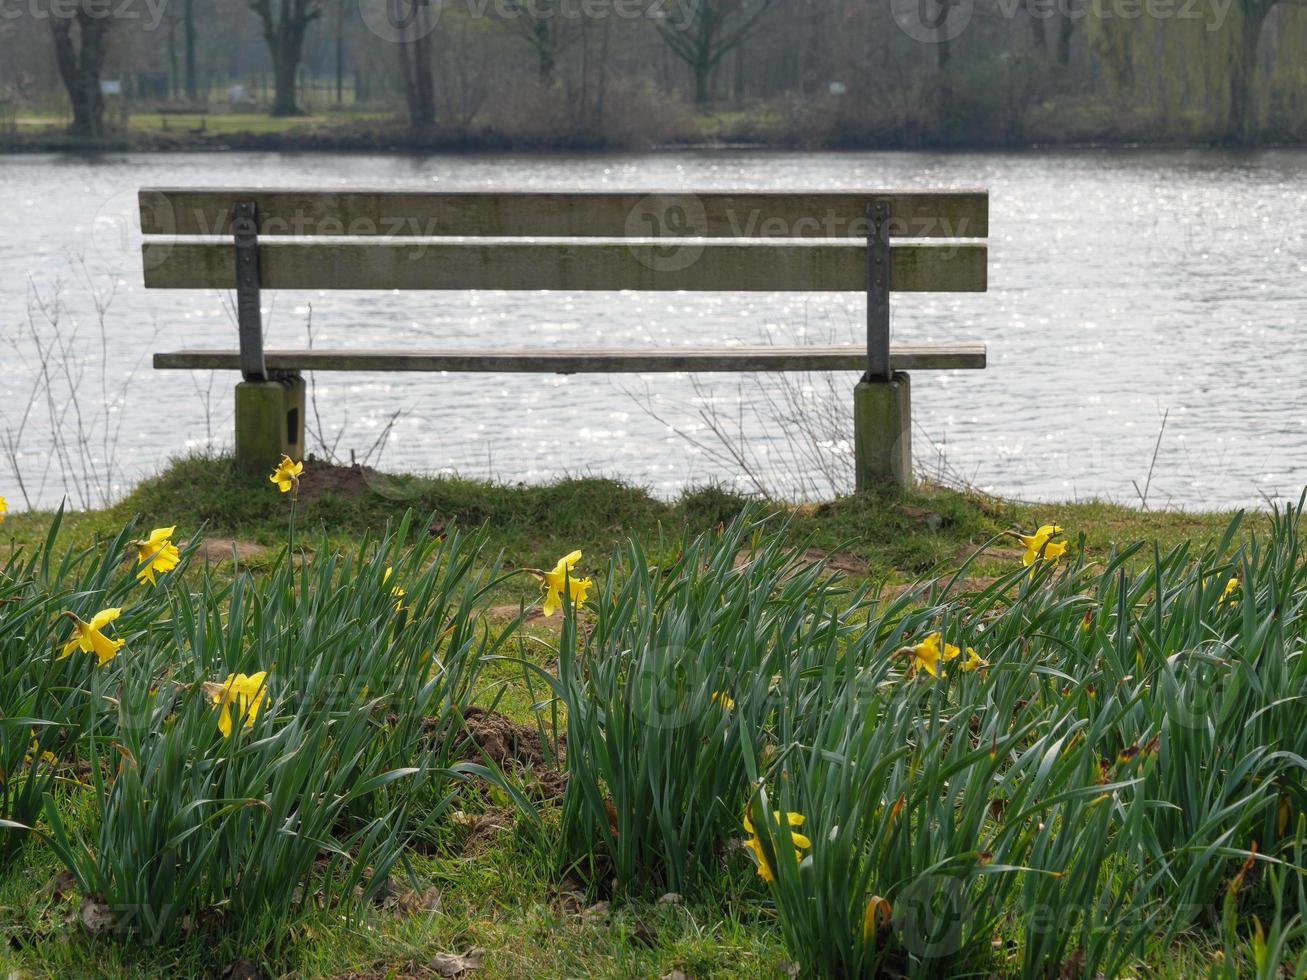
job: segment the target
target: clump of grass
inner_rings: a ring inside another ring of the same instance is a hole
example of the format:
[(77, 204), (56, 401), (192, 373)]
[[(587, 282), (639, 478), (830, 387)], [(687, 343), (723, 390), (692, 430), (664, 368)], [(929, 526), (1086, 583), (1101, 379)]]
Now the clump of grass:
[(73, 616), (88, 622), (101, 610), (122, 608), (109, 633), (134, 649), (158, 629), (157, 620), (168, 607), (171, 582), (184, 572), (194, 549), (181, 552), (177, 571), (166, 573), (157, 588), (139, 582), (131, 545), (136, 527), (129, 523), (104, 544), (60, 550), (58, 543), (62, 512), (51, 521), (46, 537), (29, 550), (14, 549), (0, 568), (0, 859), (9, 860), (36, 822), (44, 798), (53, 792), (83, 756), (89, 739), (98, 734), (106, 715), (102, 705), (115, 694), (124, 658), (114, 657), (101, 665), (97, 656), (78, 651), (60, 655), (73, 632)]
[[(287, 552), (265, 578), (241, 572), (226, 586), (205, 575), (194, 590), (173, 590), (166, 625), (138, 643), (125, 664), (110, 723), (87, 742), (97, 814), (91, 840), (66, 825), (52, 796), (44, 799), (51, 844), (85, 893), (102, 906), (101, 923), (152, 942), (171, 940), (185, 919), (221, 913), (241, 935), (259, 934), (312, 906), (354, 908), (382, 888), (413, 837), (441, 817), (461, 780), (476, 769), (456, 760), (463, 718), (483, 663), (512, 631), (491, 633), (478, 619), (500, 571), (473, 567), (484, 540), (451, 531), (437, 540), (424, 535), (411, 548), (408, 518), (356, 557), (338, 556), (324, 545), (298, 563)], [(239, 689), (244, 677), (257, 677), (250, 690)]]
[[(1269, 899), (1249, 869), (1264, 864), (1297, 875), (1293, 827), (1307, 767), (1301, 728), (1290, 721), (1305, 692), (1302, 608), (1307, 586), (1297, 531), (1300, 509), (1275, 514), (1269, 534), (1236, 547), (1238, 519), (1207, 549), (1126, 547), (1094, 565), (1085, 556), (1018, 566), (977, 593), (929, 585), (877, 603), (834, 583), (818, 566), (796, 567), (780, 536), (742, 519), (721, 532), (683, 541), (677, 560), (661, 566), (632, 545), (610, 570), (589, 631), (564, 626), (554, 691), (566, 712), (569, 777), (561, 837), (565, 864), (639, 896), (721, 879), (731, 838), (749, 834), (753, 863), (771, 893), (788, 948), (803, 970), (817, 976), (872, 976), (883, 970), (920, 977), (989, 968), (1035, 978), (1072, 970), (1114, 976), (1155, 942), (1168, 944), (1196, 923), (1215, 926), (1225, 894), (1241, 910)], [(995, 936), (1015, 932), (1014, 954), (995, 953)]]
[(719, 875), (726, 844), (737, 832), (739, 807), (747, 787), (740, 733), (762, 728), (770, 714), (778, 677), (819, 664), (854, 627), (843, 613), (857, 602), (825, 575), (820, 565), (798, 565), (785, 537), (744, 516), (719, 533), (682, 538), (675, 558), (660, 565), (634, 540), (612, 561), (593, 605), (595, 620), (582, 636), (572, 615), (563, 624), (556, 675), (541, 672), (567, 716), (567, 784), (559, 843), (563, 866), (598, 884), (615, 877), (621, 889), (630, 893), (689, 890)]

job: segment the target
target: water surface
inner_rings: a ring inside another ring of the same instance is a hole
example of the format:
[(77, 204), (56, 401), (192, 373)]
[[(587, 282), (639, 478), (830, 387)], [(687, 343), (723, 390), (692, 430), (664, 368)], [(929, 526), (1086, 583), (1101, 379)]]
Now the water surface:
[[(66, 474), (109, 472), (118, 491), (183, 451), (230, 444), (232, 373), (153, 372), (149, 353), (182, 347), (234, 346), (235, 330), (229, 294), (143, 290), (135, 220), (135, 189), (151, 185), (556, 189), (990, 188), (990, 291), (986, 294), (895, 296), (893, 332), (897, 342), (982, 341), (990, 345), (987, 371), (919, 372), (912, 379), (919, 463), (998, 494), (1044, 500), (1099, 497), (1138, 503), (1151, 471), (1148, 504), (1205, 508), (1250, 505), (1296, 496), (1307, 478), (1307, 410), (1299, 393), (1307, 368), (1302, 332), (1307, 315), (1307, 152), (1093, 151), (1010, 154), (685, 152), (624, 156), (127, 155), (96, 158), (0, 155), (0, 360), (0, 437), (13, 436), (30, 499), (49, 505), (63, 494)], [(341, 457), (364, 453), (381, 437), (383, 467), (531, 482), (585, 473), (621, 476), (669, 497), (689, 484), (754, 485), (738, 466), (718, 458), (701, 413), (710, 408), (732, 433), (741, 426), (757, 480), (792, 496), (830, 493), (825, 472), (852, 475), (846, 446), (824, 421), (831, 390), (839, 419), (856, 376), (796, 378), (785, 388), (772, 376), (325, 375), (314, 379), (321, 429)], [(857, 342), (864, 326), (860, 295), (738, 294), (264, 293), (269, 346), (302, 346), (311, 320), (314, 345), (323, 347), (614, 346)], [(54, 340), (54, 319), (67, 346), (60, 367), (78, 391), (77, 404), (28, 403), (42, 386), (38, 344)], [(809, 439), (766, 418), (778, 408), (799, 413), (819, 432), (824, 467), (792, 449)], [(0, 455), (0, 492), (21, 507), (10, 463)], [(62, 419), (67, 458), (52, 457), (51, 414)], [(102, 345), (96, 304), (105, 308)]]

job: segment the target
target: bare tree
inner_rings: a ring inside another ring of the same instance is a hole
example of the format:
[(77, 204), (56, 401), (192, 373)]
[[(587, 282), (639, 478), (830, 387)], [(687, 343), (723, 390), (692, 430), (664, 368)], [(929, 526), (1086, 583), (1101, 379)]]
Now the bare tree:
[(1264, 25), (1273, 8), (1283, 2), (1307, 6), (1307, 0), (1238, 0), (1236, 5), (1240, 12), (1240, 36), (1230, 68), (1229, 85), (1229, 105), (1227, 117), (1227, 142), (1244, 147), (1257, 141), (1254, 81), (1257, 69)]
[(73, 117), (69, 129), (71, 135), (100, 139), (104, 134), (104, 104), (101, 86), (101, 74), (107, 50), (107, 37), (113, 19), (80, 4), (74, 12), (49, 18), (59, 72), (71, 103)]
[(261, 19), (264, 37), (268, 46), (273, 66), (275, 90), (273, 116), (289, 116), (300, 115), (297, 99), (297, 74), (303, 55), (304, 39), (309, 26), (322, 15), (321, 0), (248, 0), (249, 6)]
[(557, 63), (565, 48), (574, 40), (576, 33), (561, 10), (558, 0), (529, 0), (525, 3), (515, 0), (508, 0), (504, 15), (499, 22), (511, 33), (527, 42), (536, 54), (538, 77), (543, 84), (552, 84)]
[(656, 21), (658, 31), (670, 50), (690, 68), (694, 75), (695, 104), (702, 106), (709, 102), (712, 76), (723, 56), (740, 45), (758, 25), (762, 17), (774, 4), (776, 0), (684, 0), (672, 8), (681, 16), (661, 16)]

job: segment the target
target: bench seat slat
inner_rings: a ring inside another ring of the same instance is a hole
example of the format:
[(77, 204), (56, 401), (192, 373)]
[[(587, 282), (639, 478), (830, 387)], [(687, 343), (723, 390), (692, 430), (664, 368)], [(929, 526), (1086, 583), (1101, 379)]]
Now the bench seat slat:
[[(273, 241), (259, 244), (259, 266), (263, 289), (442, 290), (672, 291), (862, 292), (866, 287), (866, 248), (864, 244), (796, 243), (774, 244), (763, 241), (731, 244), (676, 243), (508, 242), (485, 243)], [(987, 286), (987, 250), (983, 244), (893, 246), (890, 289), (909, 292), (981, 292)], [(235, 250), (232, 244), (156, 241), (142, 245), (146, 288), (234, 288)]]
[(988, 192), (981, 190), (931, 191), (876, 190), (748, 192), (623, 192), (377, 191), (369, 190), (145, 188), (138, 195), (144, 235), (229, 235), (232, 203), (250, 201), (257, 204), (260, 236), (483, 237), (632, 237), (681, 234), (687, 237), (865, 238), (866, 203), (876, 198), (891, 202), (891, 235), (918, 238), (983, 238), (988, 236)]
[[(848, 346), (787, 348), (766, 347), (634, 349), (526, 349), (385, 351), (369, 350), (266, 350), (264, 359), (270, 371), (447, 371), (452, 372), (589, 373), (801, 371), (865, 370), (867, 357), (865, 348)], [(894, 370), (935, 369), (984, 369), (987, 351), (984, 344), (941, 344), (896, 347), (891, 350), (891, 365)], [(160, 369), (239, 369), (238, 350), (183, 350), (154, 355), (153, 367)]]

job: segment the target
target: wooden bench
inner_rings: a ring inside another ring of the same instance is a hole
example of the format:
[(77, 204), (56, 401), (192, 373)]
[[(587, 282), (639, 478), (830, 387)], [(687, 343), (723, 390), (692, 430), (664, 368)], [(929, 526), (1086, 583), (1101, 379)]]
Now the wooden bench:
[[(628, 372), (860, 371), (854, 394), (856, 483), (911, 481), (910, 370), (984, 368), (984, 344), (890, 346), (890, 292), (985, 291), (987, 283), (988, 194), (984, 191), (755, 193), (558, 193), (141, 189), (140, 202), (145, 286), (170, 289), (235, 289), (239, 325), (239, 348), (156, 353), (156, 369), (240, 369), (244, 379), (236, 388), (236, 458), (242, 469), (269, 469), (281, 453), (303, 455), (304, 371), (438, 371), (547, 373)], [(260, 289), (862, 292), (868, 305), (866, 346), (628, 349), (483, 348), (419, 350), (264, 350)]]

